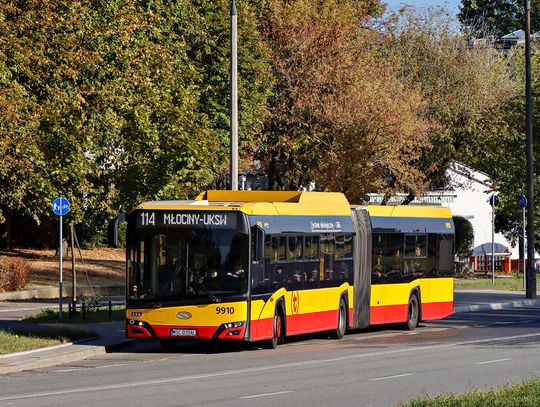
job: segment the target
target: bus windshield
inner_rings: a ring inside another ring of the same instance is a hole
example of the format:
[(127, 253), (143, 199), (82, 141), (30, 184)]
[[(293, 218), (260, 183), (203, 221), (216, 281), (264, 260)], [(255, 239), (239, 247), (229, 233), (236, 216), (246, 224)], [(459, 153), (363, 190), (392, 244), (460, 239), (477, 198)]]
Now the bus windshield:
[(209, 302), (219, 302), (223, 297), (243, 295), (247, 293), (248, 235), (233, 230), (213, 229), (168, 229), (158, 230), (154, 229), (150, 232), (139, 231), (128, 239), (128, 301), (132, 303), (152, 303), (157, 304), (165, 302), (179, 303), (193, 301), (198, 303)]

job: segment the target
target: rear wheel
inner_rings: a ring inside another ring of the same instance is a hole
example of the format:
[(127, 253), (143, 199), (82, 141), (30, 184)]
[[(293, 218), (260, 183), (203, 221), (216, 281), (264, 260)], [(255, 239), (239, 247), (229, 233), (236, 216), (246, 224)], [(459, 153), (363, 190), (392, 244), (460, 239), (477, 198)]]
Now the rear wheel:
[(417, 326), (419, 322), (419, 310), (420, 306), (418, 296), (416, 293), (413, 293), (409, 299), (408, 308), (407, 321), (405, 325), (407, 330), (414, 330)]
[(340, 303), (338, 311), (338, 318), (336, 330), (334, 331), (333, 336), (337, 339), (342, 339), (345, 333), (346, 329), (347, 313), (346, 315), (347, 310), (345, 302), (343, 298), (340, 301)]

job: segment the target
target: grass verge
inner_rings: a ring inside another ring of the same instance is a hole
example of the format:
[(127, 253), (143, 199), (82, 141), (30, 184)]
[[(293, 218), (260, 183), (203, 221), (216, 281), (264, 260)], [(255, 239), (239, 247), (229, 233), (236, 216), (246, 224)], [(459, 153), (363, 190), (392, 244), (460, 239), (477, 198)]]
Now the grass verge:
[[(113, 306), (110, 315), (108, 306), (104, 306), (102, 307), (91, 307), (85, 310), (84, 316), (80, 309), (70, 317), (67, 311), (62, 311), (62, 323), (89, 323), (115, 321), (120, 321), (125, 319), (125, 306)], [(59, 322), (59, 312), (51, 309), (46, 309), (35, 315), (23, 317), (23, 320), (28, 322), (45, 323), (52, 323)]]
[[(515, 291), (523, 291), (524, 289), (522, 276), (495, 276), (495, 285), (492, 285), (491, 275), (486, 277), (480, 277), (472, 279), (464, 279), (456, 278), (454, 284), (456, 288), (484, 288), (504, 290)], [(537, 277), (537, 290), (540, 290), (540, 281)]]
[(13, 332), (0, 331), (0, 354), (5, 354), (56, 345), (96, 336), (93, 332), (86, 331), (65, 327), (61, 328), (52, 328), (38, 331), (33, 333)]
[(424, 397), (412, 400), (406, 404), (400, 403), (399, 407), (485, 407), (489, 406), (504, 407), (535, 407), (540, 406), (540, 379), (534, 378), (513, 386), (503, 386), (496, 390), (484, 392), (478, 391), (460, 395), (443, 394), (432, 398), (428, 397)]

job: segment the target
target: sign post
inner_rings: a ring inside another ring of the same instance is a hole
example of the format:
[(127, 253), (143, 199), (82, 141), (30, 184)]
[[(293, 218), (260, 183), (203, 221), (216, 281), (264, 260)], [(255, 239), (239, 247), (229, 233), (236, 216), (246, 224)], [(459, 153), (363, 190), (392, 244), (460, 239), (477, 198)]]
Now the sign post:
[[(524, 289), (526, 289), (526, 275), (525, 256), (526, 250), (525, 252), (526, 241), (525, 230), (526, 226), (525, 215), (525, 210), (527, 203), (527, 199), (525, 195), (520, 195), (517, 200), (518, 205), (522, 210), (522, 247), (520, 259), (518, 263), (519, 264), (523, 261), (523, 281)], [(519, 268), (518, 271), (519, 273)]]
[(62, 197), (59, 197), (53, 201), (52, 208), (54, 213), (59, 216), (59, 319), (62, 320), (62, 287), (63, 281), (62, 270), (63, 248), (63, 229), (63, 216), (69, 212), (70, 208), (70, 204), (68, 200)]

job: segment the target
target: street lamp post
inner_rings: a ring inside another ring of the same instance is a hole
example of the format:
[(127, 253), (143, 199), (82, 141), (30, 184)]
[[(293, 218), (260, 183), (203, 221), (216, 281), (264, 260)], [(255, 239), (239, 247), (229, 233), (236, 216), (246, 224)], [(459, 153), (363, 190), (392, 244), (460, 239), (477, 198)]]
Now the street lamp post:
[(238, 105), (237, 82), (237, 11), (235, 1), (231, 0), (230, 19), (230, 48), (231, 53), (230, 60), (230, 117), (230, 170), (231, 190), (238, 190)]
[(533, 143), (532, 120), (532, 93), (531, 70), (530, 28), (530, 0), (524, 0), (525, 12), (525, 57), (526, 79), (526, 138), (527, 182), (527, 255), (526, 278), (526, 298), (536, 298), (536, 277), (534, 265), (535, 247), (534, 218), (534, 200)]

